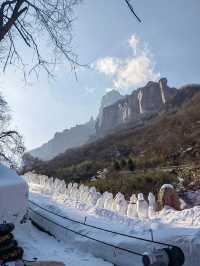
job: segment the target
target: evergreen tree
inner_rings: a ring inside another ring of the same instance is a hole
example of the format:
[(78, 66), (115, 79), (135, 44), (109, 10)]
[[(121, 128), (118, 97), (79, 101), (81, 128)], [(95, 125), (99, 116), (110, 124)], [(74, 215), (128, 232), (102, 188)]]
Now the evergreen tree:
[(127, 162), (124, 158), (122, 159), (121, 160), (120, 164), (122, 169), (126, 167), (127, 166)]
[(130, 171), (134, 171), (135, 169), (135, 165), (131, 157), (129, 157), (128, 162), (128, 168)]
[(121, 168), (120, 164), (118, 160), (114, 160), (113, 165), (114, 169), (117, 171), (119, 171)]

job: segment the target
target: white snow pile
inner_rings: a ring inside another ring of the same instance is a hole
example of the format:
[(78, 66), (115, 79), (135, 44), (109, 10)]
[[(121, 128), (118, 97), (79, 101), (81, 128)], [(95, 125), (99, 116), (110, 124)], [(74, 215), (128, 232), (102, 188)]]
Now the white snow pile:
[(28, 187), (26, 183), (23, 178), (17, 175), (15, 171), (10, 169), (4, 165), (0, 164), (0, 223), (7, 221), (15, 223), (21, 220), (26, 213), (27, 209), (28, 201)]
[[(141, 192), (138, 196), (132, 195), (129, 202), (126, 201), (123, 194), (119, 192), (114, 198), (112, 193), (106, 192), (102, 195), (96, 191), (95, 187), (89, 188), (83, 185), (78, 186), (77, 183), (65, 185), (64, 181), (30, 173), (23, 175), (29, 186), (30, 192), (30, 199), (41, 206), (54, 212), (78, 221), (128, 235), (142, 237), (147, 239), (151, 239), (151, 231), (153, 230), (154, 240), (174, 244), (182, 248), (186, 257), (185, 266), (199, 266), (200, 254), (199, 255), (200, 241), (200, 208), (199, 206), (181, 211), (176, 211), (166, 207), (160, 212), (155, 212), (155, 196), (150, 192), (147, 203)], [(141, 258), (133, 257), (132, 254), (124, 254), (123, 252), (110, 249), (99, 244), (59, 228), (42, 218), (31, 212), (32, 219), (41, 225), (65, 243), (74, 242), (76, 246), (85, 251), (93, 253), (96, 256), (101, 257), (117, 265), (130, 266), (141, 265)], [(30, 204), (31, 208), (44, 216), (57, 223), (79, 232), (88, 236), (96, 238), (109, 243), (144, 253), (155, 247), (151, 244), (113, 234), (106, 233), (98, 230), (65, 220)]]
[[(164, 222), (185, 224), (191, 226), (200, 226), (200, 211), (198, 206), (190, 209), (186, 209), (182, 211), (177, 211), (167, 208), (160, 212), (156, 212), (156, 200), (154, 194), (149, 192), (148, 203), (144, 198), (143, 193), (139, 193), (137, 197), (135, 194), (131, 195), (129, 202), (126, 201), (124, 195), (119, 192), (114, 197), (112, 193), (106, 191), (102, 194), (96, 191), (95, 187), (90, 188), (81, 184), (79, 187), (77, 183), (69, 183), (67, 187), (64, 181), (53, 177), (49, 178), (43, 175), (38, 175), (30, 172), (23, 175), (29, 186), (30, 192), (37, 193), (41, 195), (50, 196), (50, 198), (58, 203), (62, 203), (67, 207), (76, 208), (80, 210), (94, 215), (106, 217), (112, 220), (118, 218), (121, 222), (125, 222), (138, 219), (146, 220), (151, 219), (160, 219)], [(161, 187), (173, 187), (169, 184), (166, 184)]]

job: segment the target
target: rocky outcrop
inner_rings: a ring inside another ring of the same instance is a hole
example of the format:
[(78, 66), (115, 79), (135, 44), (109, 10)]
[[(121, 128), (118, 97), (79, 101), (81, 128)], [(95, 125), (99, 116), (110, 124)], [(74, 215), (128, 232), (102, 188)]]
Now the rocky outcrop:
[(44, 144), (40, 147), (33, 150), (29, 152), (30, 155), (36, 158), (38, 158), (42, 160), (49, 160), (62, 153), (68, 149), (78, 147), (86, 143), (89, 139), (91, 135), (95, 134), (95, 122), (93, 118), (91, 118), (90, 121), (84, 124), (80, 125), (78, 125), (69, 129), (64, 130), (63, 132), (59, 132), (55, 134), (55, 135), (51, 140)]
[(108, 107), (109, 106), (110, 106), (123, 98), (123, 97), (119, 92), (115, 90), (110, 90), (112, 91), (107, 92), (102, 98), (97, 119), (96, 122), (96, 130), (98, 131), (99, 128), (101, 128), (103, 116), (103, 112), (104, 108)]
[(173, 187), (173, 186), (169, 184), (166, 184), (161, 187), (161, 188), (158, 195), (158, 200), (159, 210), (161, 210), (165, 207), (172, 208), (179, 211), (181, 210), (181, 204), (180, 200), (176, 191)]
[(118, 101), (114, 104), (104, 108), (103, 110), (101, 122), (97, 131), (97, 134), (104, 135), (115, 128), (122, 126), (127, 123), (131, 122), (135, 123), (143, 118), (153, 114), (158, 113), (161, 109), (169, 100), (173, 98), (177, 90), (174, 88), (170, 88), (167, 84), (167, 78), (163, 78), (158, 82), (151, 82), (153, 81), (148, 82), (146, 86), (133, 91), (131, 95), (129, 95)]

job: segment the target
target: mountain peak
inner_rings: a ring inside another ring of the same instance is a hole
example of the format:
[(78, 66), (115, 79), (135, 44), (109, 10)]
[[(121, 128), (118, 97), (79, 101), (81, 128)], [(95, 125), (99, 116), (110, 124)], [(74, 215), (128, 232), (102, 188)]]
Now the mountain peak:
[(123, 97), (117, 90), (113, 89), (109, 91), (102, 97), (101, 104), (99, 109), (99, 113), (97, 119), (96, 128), (99, 129), (97, 128), (101, 127), (103, 111), (103, 109), (115, 103), (123, 98)]
[(102, 112), (101, 120), (99, 125), (98, 132), (101, 135), (106, 135), (109, 131), (122, 126), (125, 124), (130, 123), (135, 124), (140, 122), (144, 117), (148, 117), (153, 115), (159, 112), (163, 105), (164, 105), (176, 94), (176, 89), (168, 87), (166, 78), (162, 78), (157, 82), (153, 81), (149, 81), (145, 86), (133, 91), (131, 95), (128, 95), (122, 99), (118, 102), (108, 106), (105, 106)]

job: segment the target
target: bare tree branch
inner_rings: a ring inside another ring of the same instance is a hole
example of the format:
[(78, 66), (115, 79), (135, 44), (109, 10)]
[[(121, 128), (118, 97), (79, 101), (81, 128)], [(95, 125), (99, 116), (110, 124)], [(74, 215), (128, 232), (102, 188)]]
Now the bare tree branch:
[[(34, 53), (32, 62), (26, 74), (36, 73), (36, 77), (42, 68), (47, 74), (52, 76), (52, 69), (56, 61), (57, 63), (63, 54), (73, 71), (78, 67), (81, 66), (76, 55), (72, 50), (72, 24), (74, 20), (74, 10), (76, 7), (82, 0), (0, 0), (0, 43), (6, 45), (3, 71), (5, 71), (8, 64), (12, 64), (16, 62), (17, 66), (22, 65), (23, 69), (27, 69), (24, 62), (23, 53), (24, 49), (18, 48), (19, 43), (15, 41), (21, 38), (30, 53)], [(139, 22), (142, 22), (135, 12), (132, 5), (129, 0), (125, 0), (125, 3)], [(46, 51), (42, 51), (41, 44), (44, 40), (49, 41), (48, 49)]]
[(12, 130), (8, 127), (10, 127), (10, 122), (11, 118), (9, 114), (9, 109), (6, 102), (0, 94), (0, 160), (1, 164), (2, 162), (13, 168), (17, 168), (19, 166), (20, 162), (21, 159), (25, 149), (22, 137), (16, 130)]
[[(27, 47), (33, 51), (35, 55), (32, 65), (27, 73), (37, 72), (41, 68), (45, 70), (49, 76), (51, 73), (51, 68), (56, 61), (63, 55), (70, 64), (72, 69), (73, 69), (81, 65), (78, 62), (77, 55), (73, 53), (71, 46), (72, 38), (71, 29), (72, 31), (73, 13), (74, 9), (82, 0), (7, 0), (3, 1), (0, 1), (0, 42), (5, 43), (8, 47), (3, 70), (5, 71), (8, 63), (13, 64), (14, 60), (18, 60), (22, 63), (23, 54), (19, 53), (16, 44), (15, 46), (15, 41), (18, 37), (22, 39)], [(42, 41), (49, 39), (51, 45), (49, 47), (48, 51), (51, 49), (52, 56), (46, 56), (46, 60), (43, 52), (40, 47), (41, 41), (37, 40), (37, 36), (42, 34), (43, 32)]]
[(125, 0), (126, 3), (128, 7), (133, 14), (140, 23), (143, 22), (141, 20), (137, 15), (134, 10), (132, 5), (131, 4), (129, 0)]

